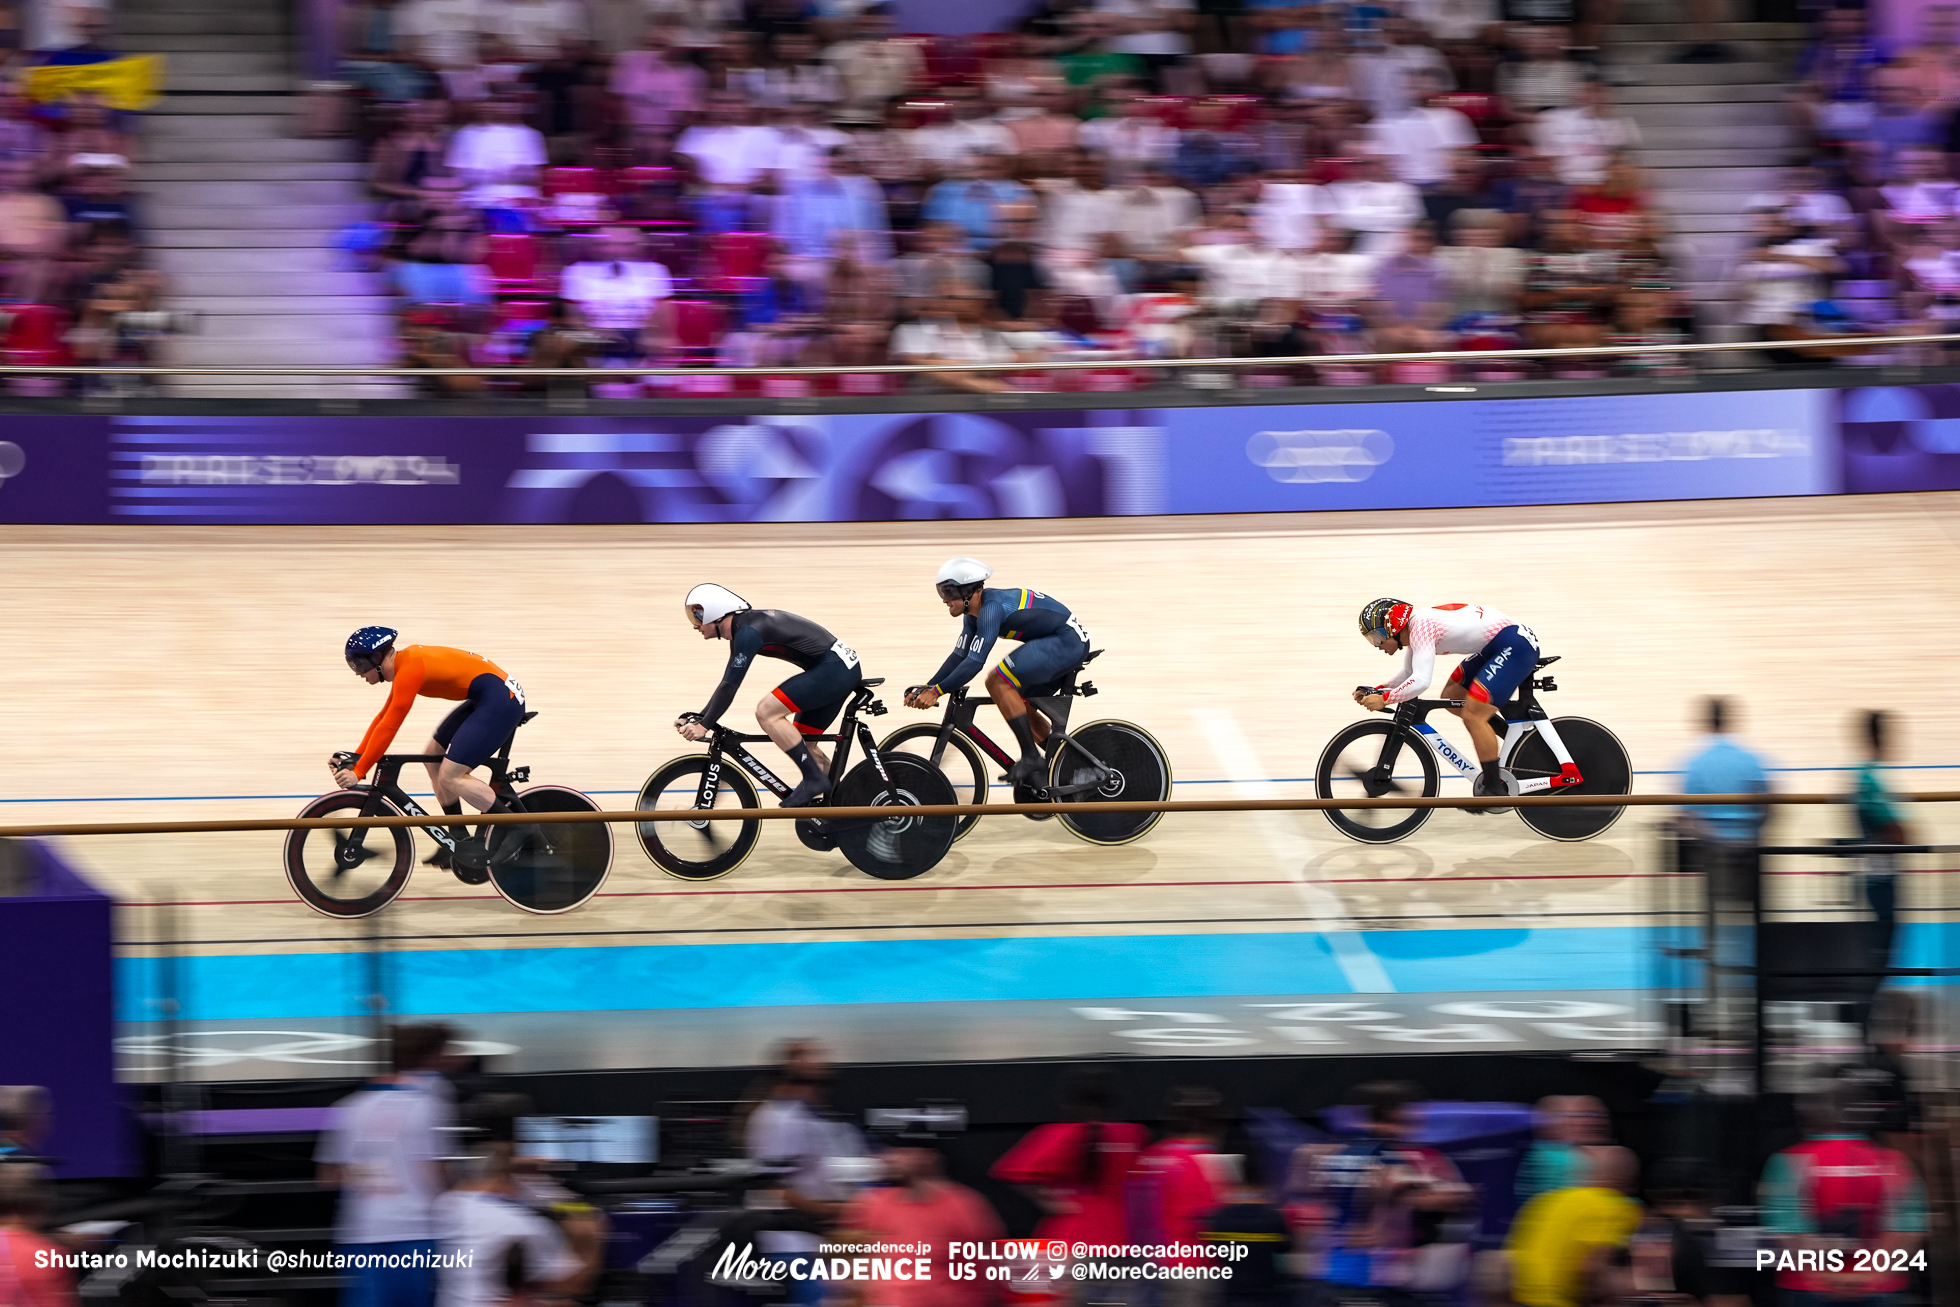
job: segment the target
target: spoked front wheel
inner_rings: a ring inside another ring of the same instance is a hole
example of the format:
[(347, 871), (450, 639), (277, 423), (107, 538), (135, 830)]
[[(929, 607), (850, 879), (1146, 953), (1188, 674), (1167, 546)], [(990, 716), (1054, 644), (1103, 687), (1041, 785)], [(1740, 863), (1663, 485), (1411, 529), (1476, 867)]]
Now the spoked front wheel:
[[(936, 764), (951, 783), (956, 796), (954, 802), (965, 804), (983, 804), (987, 802), (991, 783), (987, 768), (988, 762), (976, 744), (958, 731), (948, 736)], [(882, 754), (904, 753), (932, 763), (932, 752), (937, 748), (941, 727), (930, 723), (920, 723), (895, 731), (878, 746)], [(981, 819), (977, 814), (956, 819), (956, 840), (965, 837)]]
[[(1050, 786), (1057, 802), (1083, 805), (1082, 811), (1061, 813), (1060, 822), (1075, 836), (1094, 845), (1122, 845), (1142, 837), (1162, 819), (1162, 811), (1122, 812), (1097, 811), (1095, 805), (1119, 800), (1160, 801), (1168, 798), (1173, 781), (1169, 760), (1158, 742), (1138, 725), (1116, 720), (1092, 722), (1071, 733), (1051, 763)], [(1058, 793), (1081, 785), (1094, 787)]]
[[(413, 838), (408, 828), (333, 827), (290, 830), (286, 837), (284, 863), (289, 882), (302, 900), (321, 915), (353, 920), (373, 914), (395, 899), (407, 885), (413, 865)], [(350, 790), (326, 794), (308, 804), (298, 815), (303, 818), (402, 816), (400, 808), (374, 793)]]
[[(691, 881), (713, 880), (734, 870), (751, 854), (759, 836), (759, 822), (750, 820), (672, 820), (638, 822), (635, 828), (642, 848), (656, 865), (672, 876)], [(710, 808), (716, 810), (758, 807), (755, 788), (734, 766), (698, 753), (672, 759), (652, 773), (636, 800), (636, 811)], [(712, 766), (716, 789), (712, 799), (704, 803), (703, 791)]]
[[(1562, 716), (1550, 721), (1583, 777), (1581, 784), (1544, 791), (1554, 795), (1626, 795), (1631, 791), (1631, 761), (1623, 745), (1609, 729), (1590, 719)], [(1625, 811), (1624, 806), (1546, 806), (1522, 806), (1517, 810), (1526, 824), (1545, 837), (1562, 841), (1578, 841), (1593, 838), (1612, 826)], [(1508, 767), (1519, 780), (1558, 775), (1562, 767), (1540, 731), (1536, 729), (1518, 745)]]
[[(596, 822), (493, 827), (490, 844), (492, 854), (491, 881), (507, 900), (524, 911), (539, 915), (555, 915), (581, 906), (600, 890), (609, 872), (613, 856), (613, 838), (609, 824)], [(541, 784), (520, 792), (517, 799), (525, 811), (534, 813), (597, 812), (600, 806), (584, 794), (565, 787)], [(497, 857), (503, 840), (522, 839), (525, 845), (515, 858), (498, 866)]]
[[(1434, 756), (1415, 733), (1394, 721), (1364, 720), (1342, 730), (1327, 744), (1315, 769), (1316, 796), (1325, 799), (1436, 796), (1440, 789), (1440, 776)], [(1428, 820), (1431, 809), (1357, 808), (1325, 808), (1327, 819), (1345, 835), (1362, 843), (1391, 843), (1410, 836)]]
[(889, 783), (869, 758), (851, 769), (831, 793), (827, 803), (834, 808), (891, 807), (897, 810), (890, 818), (826, 820), (840, 849), (854, 866), (874, 877), (891, 880), (910, 879), (932, 869), (948, 853), (956, 836), (957, 817), (907, 815), (903, 808), (957, 803), (953, 786), (942, 771), (924, 759), (904, 753), (886, 755), (881, 752)]

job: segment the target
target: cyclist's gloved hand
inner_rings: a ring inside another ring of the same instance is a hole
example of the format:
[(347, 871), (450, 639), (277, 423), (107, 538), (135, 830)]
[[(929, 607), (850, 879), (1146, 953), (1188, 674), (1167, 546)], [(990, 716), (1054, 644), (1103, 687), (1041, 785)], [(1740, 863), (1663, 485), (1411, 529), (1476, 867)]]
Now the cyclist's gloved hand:
[(708, 738), (710, 731), (697, 714), (689, 713), (677, 718), (675, 725), (677, 732), (685, 739), (692, 741), (700, 741)]
[(918, 709), (929, 709), (935, 706), (941, 696), (937, 687), (932, 686), (910, 687), (906, 693), (904, 701), (907, 706)]

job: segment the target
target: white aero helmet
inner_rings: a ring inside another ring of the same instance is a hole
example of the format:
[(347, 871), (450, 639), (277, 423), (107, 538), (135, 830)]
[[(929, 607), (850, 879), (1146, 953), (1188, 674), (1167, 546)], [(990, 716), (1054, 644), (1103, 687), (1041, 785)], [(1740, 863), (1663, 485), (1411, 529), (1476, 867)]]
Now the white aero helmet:
[(979, 560), (968, 556), (960, 556), (949, 560), (941, 566), (935, 578), (935, 587), (941, 599), (949, 602), (965, 600), (978, 590), (991, 575), (991, 569)]
[(730, 614), (748, 610), (751, 606), (748, 602), (724, 587), (711, 583), (703, 583), (692, 588), (685, 598), (684, 607), (691, 624), (697, 629), (705, 624), (715, 622)]

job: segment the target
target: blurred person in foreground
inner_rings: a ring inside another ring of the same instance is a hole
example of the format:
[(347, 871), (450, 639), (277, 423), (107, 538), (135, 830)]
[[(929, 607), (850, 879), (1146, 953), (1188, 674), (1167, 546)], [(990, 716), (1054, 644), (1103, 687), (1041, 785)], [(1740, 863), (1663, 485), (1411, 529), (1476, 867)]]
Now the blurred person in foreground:
[[(446, 1134), (455, 1124), (453, 1092), (443, 1074), (450, 1061), (454, 1032), (447, 1024), (437, 1022), (395, 1026), (390, 1037), (391, 1073), (378, 1077), (335, 1105), (332, 1120), (314, 1152), (320, 1184), (339, 1193), (334, 1239), (338, 1252), (384, 1259), (436, 1253), (434, 1202), (447, 1186), (441, 1159), (447, 1155)], [(351, 1270), (341, 1298), (342, 1307), (429, 1307), (437, 1291), (434, 1267), (367, 1265)]]
[(977, 1191), (946, 1178), (938, 1141), (929, 1137), (900, 1136), (891, 1140), (882, 1156), (889, 1184), (865, 1189), (847, 1204), (837, 1224), (842, 1237), (853, 1241), (885, 1241), (928, 1246), (923, 1258), (931, 1272), (908, 1280), (891, 1279), (852, 1283), (853, 1295), (863, 1307), (984, 1307), (1000, 1298), (1000, 1286), (986, 1279), (953, 1280), (947, 1247), (950, 1243), (997, 1240), (1006, 1233), (997, 1215)]
[(46, 1088), (36, 1085), (0, 1086), (0, 1162), (36, 1157), (49, 1128), (51, 1117), (50, 1097)]
[(1833, 1077), (1799, 1100), (1805, 1140), (1772, 1156), (1764, 1169), (1759, 1190), (1763, 1232), (1774, 1239), (1778, 1250), (1792, 1253), (1842, 1251), (1843, 1270), (1777, 1270), (1776, 1281), (1783, 1307), (1883, 1307), (1896, 1301), (1910, 1284), (1910, 1271), (1860, 1272), (1854, 1264), (1857, 1248), (1920, 1251), (1929, 1227), (1925, 1195), (1908, 1159), (1896, 1151), (1871, 1142), (1855, 1121), (1861, 1097), (1853, 1080)]
[[(1202, 1238), (1206, 1218), (1221, 1205), (1235, 1176), (1218, 1148), (1224, 1133), (1222, 1097), (1209, 1087), (1187, 1086), (1173, 1090), (1170, 1105), (1171, 1126), (1167, 1136), (1146, 1148), (1138, 1159), (1131, 1179), (1132, 1240), (1147, 1244), (1195, 1244)], [(1202, 1280), (1167, 1280), (1160, 1291), (1159, 1307), (1197, 1307), (1213, 1300), (1216, 1283)], [(1166, 1266), (1186, 1266), (1198, 1263), (1199, 1258), (1171, 1256), (1158, 1259)]]
[(0, 1302), (9, 1307), (75, 1307), (79, 1303), (73, 1268), (61, 1264), (37, 1265), (37, 1259), (65, 1251), (41, 1229), (52, 1197), (45, 1167), (22, 1162), (0, 1162)]
[(1062, 1080), (1062, 1097), (1069, 1120), (1038, 1126), (1018, 1142), (990, 1169), (992, 1177), (1026, 1189), (1044, 1214), (1033, 1235), (1036, 1239), (1097, 1244), (1117, 1244), (1129, 1242), (1125, 1197), (1127, 1178), (1150, 1138), (1142, 1125), (1112, 1119), (1118, 1098), (1116, 1080), (1106, 1068), (1072, 1068)]
[(1467, 1261), (1467, 1247), (1442, 1238), (1442, 1224), (1449, 1215), (1471, 1208), (1475, 1195), (1445, 1155), (1412, 1141), (1419, 1125), (1415, 1108), (1420, 1091), (1411, 1083), (1398, 1081), (1363, 1084), (1349, 1096), (1365, 1109), (1362, 1136), (1312, 1154), (1309, 1191), (1328, 1215), (1316, 1242), (1324, 1258), (1320, 1279), (1335, 1296), (1395, 1296), (1412, 1292), (1451, 1292)]
[(1203, 1237), (1207, 1242), (1231, 1244), (1244, 1252), (1231, 1264), (1231, 1277), (1221, 1285), (1220, 1307), (1283, 1307), (1294, 1299), (1298, 1284), (1286, 1261), (1293, 1248), (1293, 1229), (1268, 1178), (1267, 1158), (1256, 1141), (1247, 1139), (1240, 1157), (1240, 1172), (1236, 1181), (1225, 1188), (1220, 1206), (1209, 1215)]
[(1535, 1196), (1518, 1214), (1505, 1243), (1512, 1267), (1512, 1300), (1520, 1307), (1583, 1307), (1605, 1295), (1616, 1282), (1615, 1270), (1642, 1218), (1641, 1204), (1629, 1196), (1638, 1179), (1638, 1163), (1632, 1151), (1617, 1146), (1587, 1150), (1588, 1167), (1577, 1183)]
[(1642, 1229), (1631, 1266), (1635, 1291), (1644, 1297), (1656, 1294), (1679, 1294), (1704, 1307), (1751, 1307), (1751, 1287), (1758, 1277), (1750, 1265), (1736, 1265), (1734, 1254), (1721, 1246), (1718, 1233), (1722, 1225), (1715, 1213), (1720, 1191), (1706, 1164), (1692, 1158), (1669, 1158), (1658, 1165), (1648, 1186), (1650, 1218)]
[(517, 1095), (494, 1095), (494, 1101), (474, 1103), (473, 1122), (489, 1136), (475, 1144), (461, 1165), (458, 1184), (435, 1201), (433, 1212), (443, 1252), (469, 1254), (440, 1270), (437, 1307), (485, 1307), (576, 1297), (590, 1286), (600, 1267), (603, 1243), (596, 1213), (572, 1203), (548, 1215), (537, 1209), (536, 1194), (515, 1175), (515, 1120), (520, 1111), (528, 1110), (528, 1101)]
[[(1913, 838), (1901, 815), (1898, 802), (1882, 774), (1890, 755), (1890, 716), (1883, 710), (1869, 710), (1857, 714), (1857, 731), (1864, 755), (1854, 774), (1853, 810), (1859, 843), (1869, 846), (1899, 846), (1909, 844)], [(1865, 854), (1861, 861), (1862, 891), (1876, 923), (1875, 937), (1871, 943), (1868, 965), (1881, 972), (1890, 966), (1897, 920), (1898, 854), (1882, 851)]]
[[(761, 1230), (757, 1240), (765, 1256), (782, 1261), (812, 1253), (844, 1207), (845, 1190), (833, 1177), (832, 1159), (857, 1153), (848, 1129), (818, 1114), (832, 1075), (823, 1047), (814, 1040), (790, 1039), (780, 1046), (777, 1068), (768, 1094), (751, 1112), (744, 1126), (745, 1153), (753, 1161), (789, 1168), (775, 1189), (751, 1191), (751, 1207), (785, 1212), (784, 1228)], [(826, 1283), (819, 1280), (789, 1281), (792, 1302), (806, 1304), (821, 1301)]]
[(1519, 1198), (1525, 1201), (1544, 1193), (1584, 1184), (1592, 1166), (1588, 1152), (1611, 1144), (1611, 1120), (1601, 1100), (1589, 1095), (1551, 1095), (1540, 1100), (1535, 1107), (1535, 1138), (1522, 1161), (1514, 1190)]

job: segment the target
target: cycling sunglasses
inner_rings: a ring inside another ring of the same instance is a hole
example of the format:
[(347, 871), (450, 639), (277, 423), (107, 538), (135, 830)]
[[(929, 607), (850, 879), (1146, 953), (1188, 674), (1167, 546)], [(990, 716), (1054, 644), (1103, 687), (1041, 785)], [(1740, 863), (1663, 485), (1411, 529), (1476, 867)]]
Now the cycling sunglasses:
[(698, 630), (703, 624), (704, 607), (696, 603), (690, 605), (684, 605), (684, 610), (692, 626)]
[(349, 656), (345, 659), (350, 669), (358, 675), (364, 675), (368, 672), (377, 668), (380, 664), (370, 657), (362, 656)]
[(936, 590), (939, 597), (946, 602), (963, 601), (980, 587), (969, 584), (947, 581), (936, 583)]

